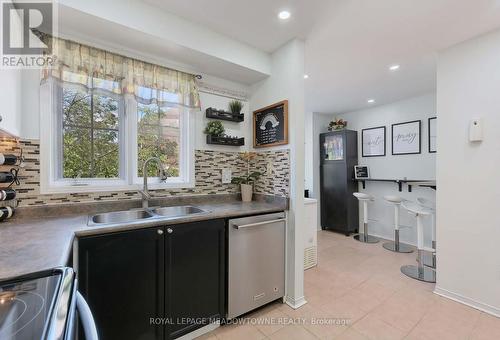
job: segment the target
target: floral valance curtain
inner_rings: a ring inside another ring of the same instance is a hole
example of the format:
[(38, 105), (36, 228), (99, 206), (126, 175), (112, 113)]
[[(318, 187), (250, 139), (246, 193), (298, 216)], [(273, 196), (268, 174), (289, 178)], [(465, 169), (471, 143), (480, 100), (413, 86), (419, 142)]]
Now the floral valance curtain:
[(139, 102), (146, 104), (155, 103), (159, 105), (176, 104), (199, 109), (199, 95), (194, 75), (170, 69), (157, 65), (145, 62), (67, 40), (51, 37), (44, 37), (50, 39), (53, 49), (53, 53), (56, 58), (56, 65), (44, 71), (44, 78), (53, 77), (61, 81), (83, 86), (88, 89), (92, 88), (119, 94), (133, 94)]

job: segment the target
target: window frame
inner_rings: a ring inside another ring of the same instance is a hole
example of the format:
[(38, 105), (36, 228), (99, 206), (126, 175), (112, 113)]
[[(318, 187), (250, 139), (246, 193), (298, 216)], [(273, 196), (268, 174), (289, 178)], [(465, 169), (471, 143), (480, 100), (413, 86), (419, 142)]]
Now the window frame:
[[(138, 163), (137, 136), (137, 102), (134, 96), (130, 94), (114, 96), (104, 92), (104, 94), (110, 97), (119, 99), (120, 131), (120, 178), (102, 179), (97, 178), (87, 179), (62, 179), (57, 176), (62, 173), (62, 98), (63, 84), (52, 78), (50, 78), (40, 84), (40, 194), (98, 192), (121, 191), (134, 191), (142, 188), (142, 179), (137, 176)], [(171, 105), (179, 108), (181, 115), (179, 157), (180, 177), (170, 178), (163, 182), (157, 177), (148, 177), (149, 188), (154, 190), (163, 189), (194, 188), (195, 184), (194, 167), (194, 110), (178, 105)], [(73, 86), (66, 83), (63, 86)]]

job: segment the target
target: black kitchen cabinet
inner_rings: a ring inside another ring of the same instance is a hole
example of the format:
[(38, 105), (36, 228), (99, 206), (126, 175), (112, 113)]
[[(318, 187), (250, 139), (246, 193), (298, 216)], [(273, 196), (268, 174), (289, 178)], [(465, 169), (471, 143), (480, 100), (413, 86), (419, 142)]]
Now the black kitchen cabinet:
[(225, 313), (225, 226), (224, 220), (212, 220), (167, 227), (166, 246), (166, 306), (166, 312), (172, 319), (172, 323), (167, 326), (167, 331), (171, 339), (181, 336), (223, 317)]
[(79, 290), (86, 299), (94, 316), (99, 336), (101, 340), (129, 339), (160, 340), (164, 338), (164, 327), (150, 324), (150, 318), (164, 318), (164, 236), (157, 231), (163, 232), (163, 228), (151, 228), (80, 238), (78, 242), (78, 268)]
[(94, 315), (100, 339), (106, 340), (123, 339), (159, 340), (176, 338), (225, 316), (225, 220), (211, 220), (170, 226), (129, 231), (79, 238), (78, 243), (78, 268), (79, 288), (86, 299)]
[(343, 233), (347, 235), (356, 231), (359, 225), (359, 214), (358, 201), (352, 194), (357, 191), (358, 183), (353, 181), (354, 175), (354, 166), (358, 164), (357, 132), (349, 130), (342, 130), (320, 134), (320, 195), (321, 223), (322, 229), (326, 229)]

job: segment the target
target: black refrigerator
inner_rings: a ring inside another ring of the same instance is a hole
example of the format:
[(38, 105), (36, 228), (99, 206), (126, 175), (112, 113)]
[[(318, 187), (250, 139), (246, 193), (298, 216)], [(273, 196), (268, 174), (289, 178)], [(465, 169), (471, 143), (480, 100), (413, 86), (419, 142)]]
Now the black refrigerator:
[(358, 201), (352, 194), (358, 190), (358, 183), (353, 180), (354, 176), (354, 166), (358, 164), (357, 132), (350, 130), (341, 130), (327, 133), (320, 134), (320, 187), (321, 223), (322, 229), (330, 230), (342, 233), (346, 235), (357, 232), (359, 225), (359, 208)]

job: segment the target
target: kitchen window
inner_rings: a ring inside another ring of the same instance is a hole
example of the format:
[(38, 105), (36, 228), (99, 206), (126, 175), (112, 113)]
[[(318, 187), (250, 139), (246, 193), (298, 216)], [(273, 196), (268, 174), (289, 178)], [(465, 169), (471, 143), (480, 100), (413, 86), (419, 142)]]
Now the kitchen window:
[(61, 151), (62, 157), (58, 165), (59, 169), (58, 175), (59, 179), (96, 178), (120, 178), (122, 166), (120, 152), (123, 141), (123, 129), (122, 125), (123, 117), (123, 103), (122, 98), (79, 89), (71, 86), (65, 86), (60, 89), (62, 93), (61, 114)]
[(198, 95), (194, 81), (194, 76), (121, 56), (68, 41), (57, 39), (54, 44), (64, 49), (60, 68), (44, 71), (40, 92), (41, 106), (41, 127), (40, 146), (41, 162), (40, 181), (42, 193), (87, 192), (102, 191), (135, 190), (142, 186), (143, 164), (147, 158), (156, 157), (161, 160), (169, 176), (167, 181), (161, 181), (154, 165), (146, 170), (151, 189), (194, 187), (194, 150), (193, 115), (199, 110)]

